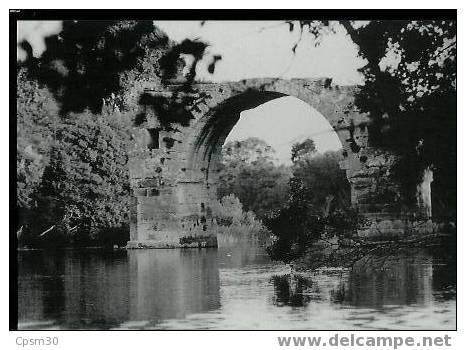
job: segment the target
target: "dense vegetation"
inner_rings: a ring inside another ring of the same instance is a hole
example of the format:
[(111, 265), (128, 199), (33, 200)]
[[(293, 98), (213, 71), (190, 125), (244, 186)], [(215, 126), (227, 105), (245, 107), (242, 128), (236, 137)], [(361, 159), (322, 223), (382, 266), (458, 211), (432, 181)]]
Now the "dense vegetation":
[(241, 202), (233, 193), (223, 197), (218, 201), (211, 203), (210, 208), (218, 226), (218, 239), (220, 244), (229, 243), (247, 242), (251, 244), (256, 243), (262, 245), (267, 244), (271, 237), (271, 233), (263, 224), (252, 211), (245, 211)]
[(130, 124), (122, 115), (106, 113), (94, 114), (87, 111), (80, 113), (70, 113), (63, 117), (58, 114), (58, 107), (48, 90), (36, 83), (26, 79), (23, 71), (18, 76), (18, 89), (17, 102), (18, 108), (17, 203), (19, 210), (20, 241), (31, 245), (59, 245), (68, 243), (87, 244), (97, 241), (101, 243), (107, 241), (106, 236), (112, 231), (113, 237), (108, 243), (122, 243), (126, 238), (122, 234), (128, 227), (129, 178), (127, 164), (127, 145), (130, 135), (129, 128)]
[(354, 234), (357, 227), (357, 214), (351, 209), (350, 192), (350, 187), (344, 171), (340, 169), (339, 162), (342, 158), (341, 152), (328, 151), (323, 154), (317, 154), (313, 141), (309, 139), (293, 145), (292, 152), (293, 163), (292, 168), (292, 176), (289, 182), (290, 188), (287, 199), (280, 209), (274, 211), (273, 214), (264, 219), (264, 223), (274, 234), (275, 238), (272, 245), (268, 248), (270, 256), (275, 259), (287, 262), (294, 260), (303, 255), (310, 246), (320, 239), (336, 237), (340, 238)]
[(18, 64), (17, 79), (17, 179), (18, 237), (21, 244), (40, 246), (72, 244), (124, 244), (128, 239), (129, 177), (127, 164), (128, 158), (128, 145), (134, 120), (128, 117), (126, 111), (136, 104), (130, 92), (134, 83), (141, 79), (149, 78), (156, 82), (161, 80), (163, 75), (159, 63), (160, 59), (172, 45), (167, 36), (155, 27), (152, 21), (63, 21), (63, 31), (46, 39), (46, 50), (40, 58), (32, 57), (32, 49), (26, 41), (21, 44), (28, 54), (27, 61)]
[(32, 195), (37, 189), (40, 183), (45, 168), (48, 163), (50, 147), (55, 139), (55, 130), (57, 125), (60, 121), (58, 115), (59, 106), (47, 89), (39, 85), (36, 81), (28, 79), (26, 69), (19, 69), (17, 76), (17, 206), (22, 209), (27, 209), (31, 207), (32, 203)]
[(262, 219), (268, 215), (273, 210), (280, 207), (287, 197), (289, 186), (288, 182), (291, 175), (289, 169), (283, 165), (277, 166), (274, 162), (274, 150), (262, 140), (255, 138), (249, 138), (245, 140), (229, 142), (223, 146), (223, 168), (220, 173), (218, 192), (219, 198), (231, 194), (236, 195), (244, 207), (246, 211), (253, 211), (258, 218)]
[(432, 169), (434, 174), (433, 191), (433, 202), (434, 214), (440, 220), (456, 220), (456, 164), (457, 160), (456, 145), (456, 108), (457, 50), (456, 41), (457, 29), (455, 20), (394, 20), (390, 21), (374, 20), (362, 26), (355, 22), (346, 20), (334, 22), (312, 21), (287, 22), (290, 30), (307, 30), (317, 38), (317, 42), (326, 35), (330, 35), (335, 26), (343, 26), (351, 40), (357, 45), (360, 57), (366, 59), (366, 65), (360, 69), (364, 77), (365, 82), (356, 98), (356, 105), (361, 111), (369, 113), (371, 119), (369, 136), (371, 145), (396, 153), (399, 159), (391, 175), (402, 185), (403, 198), (408, 203), (413, 202), (416, 188), (426, 169)]
[[(356, 227), (356, 214), (351, 210), (350, 189), (345, 172), (340, 169), (339, 163), (342, 159), (341, 152), (332, 152), (318, 153), (313, 141), (308, 139), (293, 145), (291, 152), (292, 166), (277, 165), (274, 161), (274, 150), (263, 141), (256, 138), (249, 138), (242, 141), (227, 142), (222, 149), (224, 167), (220, 175), (219, 196), (224, 201), (236, 203), (228, 212), (238, 218), (245, 217), (242, 206), (247, 210), (252, 210), (272, 234), (275, 239), (268, 249), (272, 258), (288, 262), (302, 256), (309, 247), (324, 236), (328, 238), (335, 236), (342, 237), (353, 234)], [(255, 230), (266, 233), (265, 228), (256, 225)]]

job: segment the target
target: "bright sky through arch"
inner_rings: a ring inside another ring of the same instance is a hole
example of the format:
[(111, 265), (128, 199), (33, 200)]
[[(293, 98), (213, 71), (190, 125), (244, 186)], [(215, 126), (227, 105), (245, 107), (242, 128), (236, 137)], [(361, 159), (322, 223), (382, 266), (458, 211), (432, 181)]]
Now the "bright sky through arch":
[(238, 122), (228, 136), (226, 142), (230, 141), (243, 140), (249, 137), (257, 137), (265, 141), (276, 150), (276, 157), (279, 163), (291, 165), (291, 147), (293, 143), (302, 141), (308, 137), (313, 139), (319, 152), (323, 152), (329, 150), (336, 151), (342, 148), (341, 143), (337, 135), (328, 122), (322, 115), (312, 108), (306, 103), (294, 97), (287, 96), (274, 100), (268, 102), (250, 110), (243, 111)]

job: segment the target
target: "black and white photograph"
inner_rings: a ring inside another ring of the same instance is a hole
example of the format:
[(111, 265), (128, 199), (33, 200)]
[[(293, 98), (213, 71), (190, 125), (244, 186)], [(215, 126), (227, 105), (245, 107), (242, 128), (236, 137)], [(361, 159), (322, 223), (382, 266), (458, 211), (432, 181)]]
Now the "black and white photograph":
[(457, 331), (457, 10), (439, 10), (10, 10), (10, 330), (27, 331), (84, 330), (88, 331), (167, 330), (275, 330), (358, 331), (374, 330)]

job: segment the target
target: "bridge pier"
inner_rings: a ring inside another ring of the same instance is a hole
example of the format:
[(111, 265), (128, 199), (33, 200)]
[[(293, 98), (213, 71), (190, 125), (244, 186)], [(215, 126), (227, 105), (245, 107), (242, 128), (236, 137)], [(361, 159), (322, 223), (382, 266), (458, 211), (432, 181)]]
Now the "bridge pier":
[(184, 160), (174, 158), (184, 154), (182, 152), (169, 149), (158, 149), (146, 154), (133, 157), (130, 161), (130, 169), (133, 197), (130, 210), (131, 215), (130, 240), (127, 245), (128, 248), (194, 248), (217, 247), (217, 236), (213, 228), (213, 221), (208, 208), (211, 199), (205, 183), (205, 175), (202, 171), (188, 168)]
[(363, 237), (400, 237), (415, 234), (432, 234), (435, 228), (431, 220), (430, 187), (431, 179), (428, 175), (418, 187), (418, 202), (408, 203), (402, 197), (399, 184), (390, 178), (390, 172), (396, 159), (395, 155), (368, 147), (364, 151), (365, 162), (355, 171), (349, 168), (348, 174), (352, 195), (352, 204), (360, 216), (361, 224), (357, 234)]
[(202, 196), (201, 184), (182, 185), (165, 191), (165, 194), (155, 196), (147, 195), (141, 195), (135, 196), (132, 210), (137, 212), (135, 222), (131, 225), (130, 240), (127, 245), (128, 248), (196, 248), (217, 247), (217, 236), (212, 227), (212, 219), (208, 214), (206, 208), (207, 199)]

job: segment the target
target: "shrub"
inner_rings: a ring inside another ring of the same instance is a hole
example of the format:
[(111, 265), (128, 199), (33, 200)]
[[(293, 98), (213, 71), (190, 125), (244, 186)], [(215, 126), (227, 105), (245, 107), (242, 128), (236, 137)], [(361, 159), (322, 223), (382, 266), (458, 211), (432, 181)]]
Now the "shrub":
[(260, 220), (257, 219), (252, 211), (245, 212), (239, 199), (232, 194), (229, 195), (224, 197), (219, 201), (215, 201), (211, 206), (211, 212), (219, 227), (219, 232), (230, 237), (235, 241), (243, 240), (254, 241), (262, 244), (270, 237), (271, 232), (267, 230)]

